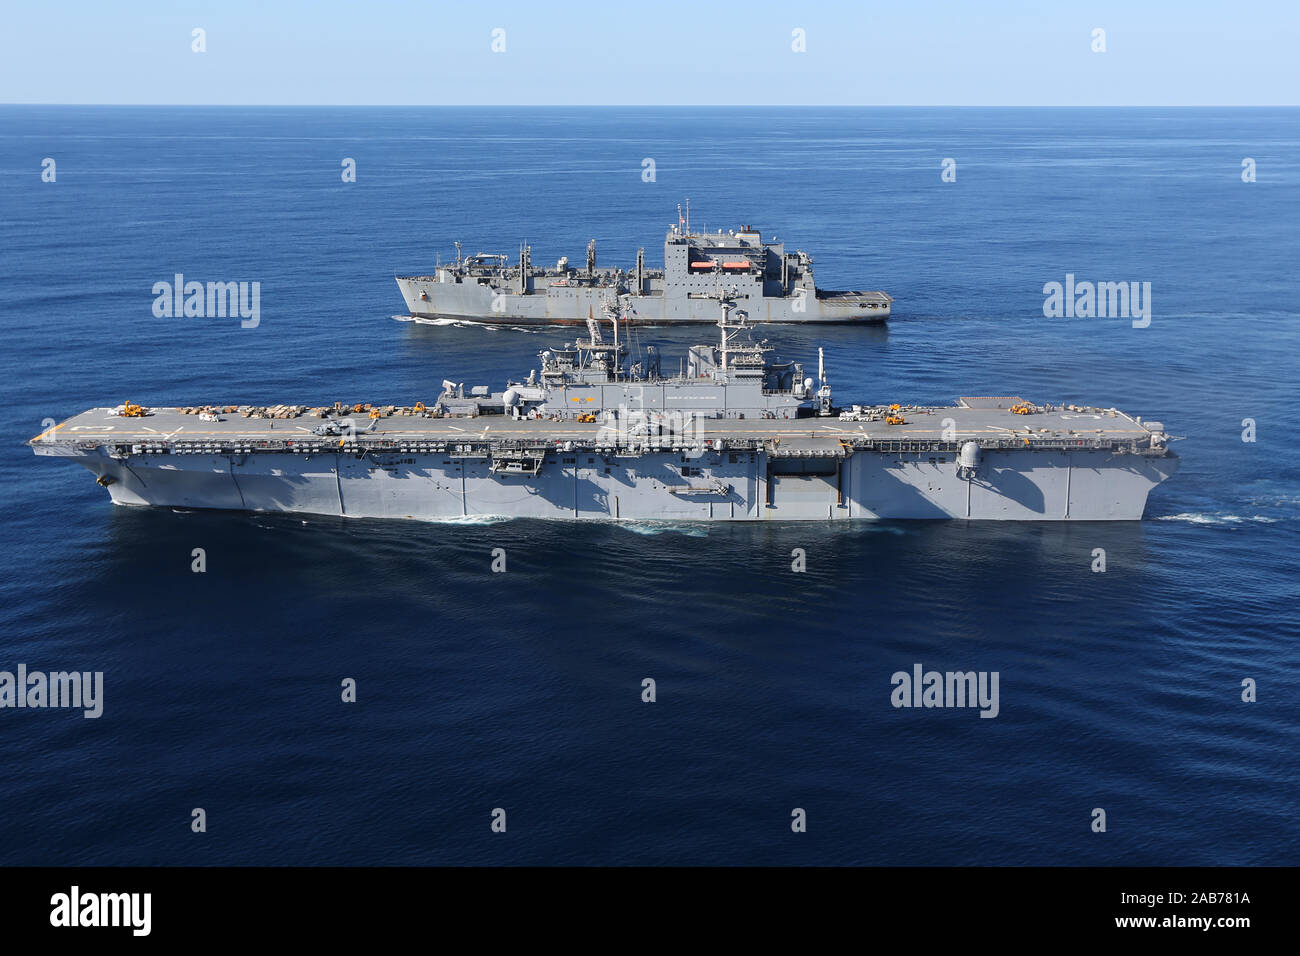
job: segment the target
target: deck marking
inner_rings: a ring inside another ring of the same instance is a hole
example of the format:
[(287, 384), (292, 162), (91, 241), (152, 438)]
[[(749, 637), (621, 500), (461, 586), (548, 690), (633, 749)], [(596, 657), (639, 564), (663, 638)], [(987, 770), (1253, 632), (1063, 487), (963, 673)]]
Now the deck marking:
[(45, 430), (28, 441), (36, 441), (44, 439), (47, 435), (51, 435), (68, 423), (69, 419)]

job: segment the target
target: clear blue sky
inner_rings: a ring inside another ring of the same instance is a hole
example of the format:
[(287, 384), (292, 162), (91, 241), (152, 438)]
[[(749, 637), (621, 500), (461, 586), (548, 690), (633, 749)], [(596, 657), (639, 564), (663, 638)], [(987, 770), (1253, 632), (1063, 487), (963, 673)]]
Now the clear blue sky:
[[(0, 12), (0, 103), (218, 104), (550, 104), (1145, 105), (1294, 105), (1300, 103), (1300, 0), (1073, 2), (1069, 0), (896, 0), (889, 2), (726, 0), (588, 0), (457, 2), (246, 0), (151, 2), (5, 2)], [(191, 29), (206, 29), (207, 53), (191, 52)], [(1092, 30), (1105, 29), (1107, 53), (1092, 53)], [(492, 29), (505, 28), (506, 52), (491, 52)], [(792, 30), (806, 30), (806, 53), (791, 52)]]

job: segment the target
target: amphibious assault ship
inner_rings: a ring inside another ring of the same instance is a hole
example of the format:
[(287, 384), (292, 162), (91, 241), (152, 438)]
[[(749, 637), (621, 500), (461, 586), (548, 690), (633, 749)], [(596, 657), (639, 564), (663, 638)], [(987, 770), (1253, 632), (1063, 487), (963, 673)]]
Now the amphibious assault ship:
[(664, 374), (662, 358), (652, 348), (632, 357), (615, 314), (609, 340), (595, 318), (585, 338), (540, 352), (538, 369), (500, 390), (448, 381), (429, 405), (205, 406), (148, 409), (136, 404), (87, 410), (29, 440), (36, 454), (69, 459), (88, 468), (117, 504), (316, 513), (338, 516), (437, 519), (500, 515), (628, 520), (825, 520), (874, 519), (1133, 520), (1142, 517), (1149, 490), (1175, 472), (1178, 463), (1163, 425), (1105, 407), (1032, 403), (1019, 397), (965, 397), (949, 408), (889, 404), (835, 406), (820, 351), (815, 381), (800, 362), (776, 362), (767, 343), (753, 340), (744, 312), (722, 301), (719, 343), (690, 347), (679, 374)]
[(628, 322), (657, 324), (717, 321), (716, 297), (724, 291), (742, 304), (754, 322), (882, 322), (890, 317), (892, 297), (881, 291), (827, 291), (815, 287), (812, 257), (803, 251), (787, 252), (783, 242), (763, 240), (759, 230), (748, 225), (723, 233), (691, 232), (688, 202), (685, 214), (678, 208), (678, 222), (670, 226), (664, 243), (664, 267), (660, 271), (645, 268), (645, 249), (639, 249), (634, 270), (597, 268), (595, 239), (588, 243), (585, 268), (571, 266), (566, 255), (552, 268), (534, 268), (529, 245), (521, 246), (517, 263), (512, 266), (505, 254), (462, 255), (459, 242), (454, 264), (438, 265), (433, 275), (396, 277), (412, 318), (448, 318), (512, 324), (579, 324), (600, 313), (608, 296), (630, 296)]

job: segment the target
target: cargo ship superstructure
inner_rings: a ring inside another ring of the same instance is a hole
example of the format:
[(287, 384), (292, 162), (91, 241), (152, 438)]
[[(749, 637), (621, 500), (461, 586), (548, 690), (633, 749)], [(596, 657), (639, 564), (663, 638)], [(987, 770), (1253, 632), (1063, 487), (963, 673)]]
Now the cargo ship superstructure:
[(1017, 396), (965, 397), (952, 406), (930, 407), (893, 403), (836, 407), (820, 353), (816, 380), (799, 363), (776, 361), (768, 344), (753, 340), (744, 311), (724, 299), (717, 343), (690, 348), (679, 374), (664, 374), (662, 358), (650, 348), (633, 355), (615, 317), (607, 331), (593, 318), (586, 338), (542, 351), (533, 373), (498, 390), (446, 380), (437, 399), (405, 405), (355, 404), (148, 408), (133, 403), (84, 411), (28, 442), (38, 455), (68, 459), (87, 468), (118, 504), (434, 520), (480, 516), (721, 521), (899, 519), (1050, 520), (1134, 520), (1142, 517), (1149, 491), (1177, 470), (1165, 426), (1098, 405), (1035, 404)]
[(784, 242), (763, 239), (759, 229), (747, 225), (725, 232), (691, 232), (688, 208), (666, 232), (663, 269), (646, 268), (644, 249), (638, 250), (635, 266), (629, 270), (597, 267), (595, 239), (588, 242), (585, 265), (571, 265), (566, 255), (552, 269), (533, 266), (531, 247), (522, 244), (515, 264), (505, 254), (462, 255), (459, 242), (454, 262), (438, 265), (432, 275), (396, 277), (411, 317), (430, 319), (456, 319), (516, 325), (580, 324), (601, 314), (603, 303), (611, 297), (629, 297), (628, 322), (644, 324), (715, 323), (717, 297), (727, 294), (746, 310), (752, 322), (802, 323), (807, 322), (880, 323), (891, 317), (892, 298), (882, 291), (830, 291), (816, 288), (812, 256), (801, 250), (787, 252)]

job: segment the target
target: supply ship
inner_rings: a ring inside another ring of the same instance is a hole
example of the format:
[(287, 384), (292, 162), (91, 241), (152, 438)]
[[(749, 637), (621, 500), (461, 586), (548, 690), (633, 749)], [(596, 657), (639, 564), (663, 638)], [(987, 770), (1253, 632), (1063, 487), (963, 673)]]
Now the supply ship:
[(764, 241), (759, 230), (746, 224), (734, 231), (691, 232), (688, 201), (686, 211), (678, 210), (678, 222), (670, 226), (665, 239), (663, 269), (647, 269), (644, 249), (639, 249), (633, 270), (597, 268), (595, 239), (587, 245), (585, 267), (571, 266), (566, 255), (552, 268), (537, 268), (532, 265), (530, 245), (521, 245), (515, 265), (503, 254), (462, 255), (459, 242), (454, 263), (437, 266), (433, 275), (396, 277), (410, 315), (415, 318), (446, 318), (516, 325), (580, 324), (600, 314), (608, 297), (628, 298), (627, 322), (647, 324), (715, 323), (718, 295), (725, 294), (741, 304), (754, 322), (881, 323), (890, 317), (893, 298), (881, 291), (830, 291), (816, 288), (812, 257), (802, 250), (787, 252), (783, 241)]
[(777, 361), (766, 342), (756, 340), (736, 299), (714, 299), (718, 341), (689, 348), (678, 374), (663, 374), (663, 359), (653, 347), (630, 354), (624, 309), (607, 302), (585, 337), (539, 353), (537, 368), (500, 390), (448, 380), (429, 403), (239, 406), (217, 403), (179, 408), (149, 408), (133, 403), (84, 411), (28, 441), (37, 455), (67, 459), (88, 469), (116, 504), (433, 520), (493, 516), (625, 520), (660, 519), (709, 521), (927, 519), (1095, 521), (1141, 519), (1150, 490), (1176, 472), (1179, 461), (1163, 425), (1098, 405), (1035, 403), (1018, 396), (964, 397), (951, 406), (929, 407), (893, 402), (836, 406), (820, 350), (815, 380), (802, 363)]

